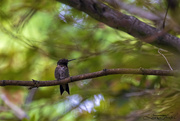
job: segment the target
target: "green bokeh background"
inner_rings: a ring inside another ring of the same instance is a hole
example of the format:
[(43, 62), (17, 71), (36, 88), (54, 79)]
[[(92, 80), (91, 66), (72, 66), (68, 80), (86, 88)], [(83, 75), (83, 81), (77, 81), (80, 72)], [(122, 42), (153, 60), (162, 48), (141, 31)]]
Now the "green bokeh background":
[[(72, 59), (75, 58), (78, 59), (69, 63), (70, 76), (73, 76), (102, 70), (105, 68), (109, 69), (114, 68), (135, 68), (164, 69), (169, 69), (165, 60), (158, 52), (158, 48), (140, 41), (124, 32), (113, 29), (97, 21), (85, 14), (72, 8), (54, 1), (50, 1), (42, 0), (38, 1), (24, 0), (17, 0), (13, 1), (7, 0), (0, 0), (0, 80), (21, 80), (25, 81), (34, 79), (43, 81), (54, 80), (54, 71), (58, 60), (62, 58)], [(0, 95), (6, 95), (11, 102), (19, 107), (27, 114), (27, 118), (21, 120), (40, 121), (70, 121), (75, 120), (90, 121), (109, 120), (127, 121), (144, 120), (143, 116), (151, 116), (154, 114), (176, 115), (179, 110), (180, 105), (179, 100), (179, 88), (180, 86), (178, 77), (164, 77), (140, 75), (112, 75), (108, 76), (74, 82), (70, 84), (70, 95), (66, 94), (60, 95), (58, 86), (46, 87), (30, 90), (26, 87), (10, 86), (0, 87)], [(19, 120), (11, 108), (7, 106), (5, 102), (0, 97), (0, 120)], [(178, 57), (168, 52), (163, 52), (174, 69), (178, 69)], [(143, 1), (133, 1), (138, 6), (148, 8)], [(161, 11), (163, 8), (151, 3), (152, 9)], [(149, 24), (154, 25), (148, 21), (141, 19)], [(30, 94), (33, 94), (33, 98), (29, 99)]]

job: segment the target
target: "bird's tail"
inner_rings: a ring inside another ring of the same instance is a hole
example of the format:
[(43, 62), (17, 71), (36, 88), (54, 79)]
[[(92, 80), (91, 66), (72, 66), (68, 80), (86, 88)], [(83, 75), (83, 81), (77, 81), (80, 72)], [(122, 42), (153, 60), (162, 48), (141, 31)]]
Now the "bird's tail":
[(62, 95), (64, 91), (68, 91), (67, 92), (70, 96), (69, 88), (68, 84), (64, 84), (66, 85), (60, 85), (60, 91), (61, 95)]

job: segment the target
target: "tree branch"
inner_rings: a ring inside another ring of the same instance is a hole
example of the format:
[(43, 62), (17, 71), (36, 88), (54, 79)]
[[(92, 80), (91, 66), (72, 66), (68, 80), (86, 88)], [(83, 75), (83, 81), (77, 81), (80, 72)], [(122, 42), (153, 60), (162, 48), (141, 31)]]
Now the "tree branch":
[[(80, 0), (56, 0), (58, 1), (65, 4), (77, 9), (86, 13), (93, 18), (111, 27), (125, 32), (147, 43), (149, 43), (156, 46), (161, 48), (166, 49), (175, 53), (179, 53), (180, 51), (180, 39), (176, 37), (166, 33), (162, 34), (157, 34), (162, 32), (161, 31), (161, 30), (154, 28), (132, 16), (129, 16), (122, 13), (102, 3), (97, 0), (84, 0), (86, 1)], [(149, 42), (145, 41), (146, 39), (144, 38), (147, 38), (155, 35), (157, 35), (156, 36), (153, 41)]]
[(116, 69), (104, 69), (101, 71), (99, 71), (91, 73), (84, 74), (75, 76), (69, 77), (60, 81), (55, 80), (47, 81), (34, 81), (36, 80), (31, 81), (27, 81), (9, 80), (0, 80), (0, 86), (5, 86), (9, 85), (18, 86), (31, 86), (32, 88), (35, 87), (52, 86), (62, 84), (69, 83), (86, 79), (94, 78), (108, 75), (119, 74), (132, 74), (149, 75), (166, 76), (176, 76), (180, 73), (177, 71), (165, 70), (161, 70), (143, 69), (144, 68), (136, 69), (128, 69), (118, 68)]
[(101, 0), (106, 3), (107, 3), (113, 7), (114, 8), (123, 9), (130, 13), (141, 17), (152, 21), (159, 21), (163, 19), (164, 15), (159, 15), (159, 14), (157, 15), (151, 12), (149, 12), (145, 10), (140, 8), (133, 5), (127, 4), (119, 0)]

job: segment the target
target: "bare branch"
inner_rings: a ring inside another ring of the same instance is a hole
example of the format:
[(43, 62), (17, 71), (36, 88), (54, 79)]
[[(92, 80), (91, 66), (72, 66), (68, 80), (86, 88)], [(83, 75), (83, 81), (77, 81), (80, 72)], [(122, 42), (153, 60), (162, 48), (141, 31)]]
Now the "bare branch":
[(0, 80), (0, 86), (5, 86), (9, 85), (18, 86), (31, 86), (32, 88), (35, 87), (52, 86), (62, 84), (69, 83), (86, 79), (101, 77), (103, 76), (117, 74), (132, 74), (149, 75), (166, 76), (176, 76), (180, 73), (177, 71), (165, 70), (161, 70), (143, 69), (144, 68), (136, 69), (128, 69), (118, 68), (116, 69), (104, 69), (101, 71), (99, 71), (91, 73), (84, 74), (75, 76), (69, 77), (60, 81), (55, 80), (47, 81), (34, 81), (36, 80), (31, 81), (27, 81), (9, 80)]
[(161, 19), (165, 16), (159, 16), (153, 13), (146, 11), (143, 9), (136, 7), (137, 6), (127, 4), (119, 0), (101, 0), (106, 2), (107, 2), (107, 3), (116, 8), (117, 7), (121, 9), (123, 9), (132, 14), (139, 16), (143, 18), (145, 18), (152, 21), (156, 21), (163, 20)]
[(160, 34), (162, 30), (152, 27), (145, 23), (132, 16), (129, 16), (122, 13), (102, 3), (97, 0), (84, 0), (86, 1), (80, 0), (56, 0), (86, 13), (93, 18), (111, 27), (125, 32), (143, 41), (144, 39), (145, 38), (157, 35), (155, 39), (154, 37), (154, 41), (150, 42), (149, 43), (158, 47), (169, 50), (170, 51), (175, 53), (179, 53), (180, 51), (180, 39), (176, 37), (166, 33), (162, 35), (158, 35), (159, 32)]

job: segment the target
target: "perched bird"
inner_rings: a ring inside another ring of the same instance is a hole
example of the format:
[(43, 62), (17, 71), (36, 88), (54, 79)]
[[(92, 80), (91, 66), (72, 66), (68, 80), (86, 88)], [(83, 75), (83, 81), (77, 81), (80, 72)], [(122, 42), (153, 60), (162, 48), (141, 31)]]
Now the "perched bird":
[[(69, 77), (68, 62), (76, 59), (69, 60), (67, 59), (61, 59), (57, 62), (57, 66), (55, 70), (55, 74), (54, 72), (56, 80), (60, 81), (61, 80), (66, 78)], [(69, 92), (67, 93), (70, 94), (69, 89), (69, 88), (68, 84), (62, 84), (64, 85), (60, 85), (60, 90), (61, 96), (63, 92), (65, 91)]]

